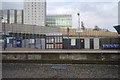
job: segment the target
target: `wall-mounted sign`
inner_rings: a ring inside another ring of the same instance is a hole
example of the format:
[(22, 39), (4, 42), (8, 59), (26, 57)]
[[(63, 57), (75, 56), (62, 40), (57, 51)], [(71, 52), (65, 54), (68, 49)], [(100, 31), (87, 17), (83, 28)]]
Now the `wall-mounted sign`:
[(71, 45), (74, 46), (76, 45), (76, 40), (75, 39), (71, 39)]
[(35, 40), (34, 39), (30, 39), (30, 42), (28, 43), (33, 44), (35, 43)]

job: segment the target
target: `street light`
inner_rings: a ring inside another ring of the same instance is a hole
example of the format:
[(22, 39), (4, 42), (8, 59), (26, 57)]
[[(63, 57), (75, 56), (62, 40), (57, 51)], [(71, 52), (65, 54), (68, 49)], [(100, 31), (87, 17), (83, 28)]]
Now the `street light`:
[(78, 17), (78, 49), (80, 49), (80, 15), (81, 14), (77, 13)]
[(3, 28), (4, 38), (4, 50), (5, 50), (7, 46), (6, 42), (7, 43), (6, 37), (6, 33), (5, 22), (6, 22), (4, 18), (2, 16), (2, 18), (3, 26), (2, 24)]
[(33, 35), (32, 35), (34, 47), (35, 49), (35, 25), (31, 26), (33, 27)]
[(68, 40), (67, 44), (67, 48), (70, 49), (70, 44), (69, 46), (70, 41), (69, 38), (69, 34), (70, 30), (68, 26), (67, 30)]

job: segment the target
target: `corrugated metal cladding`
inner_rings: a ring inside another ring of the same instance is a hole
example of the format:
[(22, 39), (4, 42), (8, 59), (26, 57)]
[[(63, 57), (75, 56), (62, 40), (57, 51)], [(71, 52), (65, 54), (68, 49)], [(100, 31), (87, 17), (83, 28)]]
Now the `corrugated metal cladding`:
[(62, 49), (63, 47), (63, 36), (60, 34), (48, 34), (50, 35), (46, 35), (46, 49)]

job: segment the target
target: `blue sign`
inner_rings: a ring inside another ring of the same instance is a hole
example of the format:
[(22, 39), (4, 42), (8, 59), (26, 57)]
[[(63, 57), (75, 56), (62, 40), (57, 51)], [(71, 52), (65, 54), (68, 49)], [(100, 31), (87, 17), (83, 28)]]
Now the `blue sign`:
[(51, 69), (58, 70), (62, 70), (67, 69), (63, 66), (52, 66)]
[(16, 46), (17, 48), (21, 48), (22, 46), (22, 40), (16, 40)]
[(103, 44), (103, 46), (102, 44), (103, 48), (110, 49), (112, 49), (115, 48), (113, 49), (120, 48), (120, 45), (118, 44)]

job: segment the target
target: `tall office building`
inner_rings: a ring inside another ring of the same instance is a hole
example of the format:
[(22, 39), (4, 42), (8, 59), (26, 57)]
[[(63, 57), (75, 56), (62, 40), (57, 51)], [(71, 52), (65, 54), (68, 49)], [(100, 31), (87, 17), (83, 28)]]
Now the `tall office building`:
[(24, 5), (24, 24), (37, 25), (41, 26), (45, 26), (46, 22), (46, 4), (45, 0), (33, 0), (35, 1), (31, 0), (25, 0)]
[(23, 24), (23, 10), (19, 10), (9, 9), (0, 10), (3, 12), (3, 17), (6, 22), (10, 24), (12, 23), (16, 23)]

